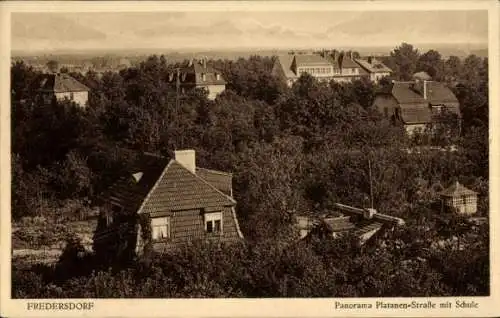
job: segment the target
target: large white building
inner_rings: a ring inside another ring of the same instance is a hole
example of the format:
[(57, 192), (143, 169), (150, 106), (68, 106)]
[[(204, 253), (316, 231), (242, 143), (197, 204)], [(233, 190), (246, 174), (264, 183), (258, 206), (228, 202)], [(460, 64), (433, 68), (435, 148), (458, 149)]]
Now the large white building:
[(392, 71), (379, 61), (369, 58), (368, 60), (352, 58), (352, 55), (344, 55), (323, 53), (321, 54), (291, 54), (279, 56), (275, 60), (272, 71), (273, 76), (279, 77), (286, 81), (287, 85), (291, 86), (302, 74), (307, 73), (319, 80), (326, 81), (347, 82), (363, 78), (368, 78), (377, 83), (382, 77), (390, 75)]

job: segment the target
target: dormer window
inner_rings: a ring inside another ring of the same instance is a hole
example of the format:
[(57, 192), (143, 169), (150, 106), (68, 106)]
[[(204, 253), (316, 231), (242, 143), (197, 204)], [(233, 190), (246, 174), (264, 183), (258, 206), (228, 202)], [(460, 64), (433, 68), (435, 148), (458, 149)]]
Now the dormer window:
[(141, 179), (143, 175), (143, 172), (139, 172), (135, 173), (132, 175), (135, 182), (138, 183), (139, 183), (139, 182)]

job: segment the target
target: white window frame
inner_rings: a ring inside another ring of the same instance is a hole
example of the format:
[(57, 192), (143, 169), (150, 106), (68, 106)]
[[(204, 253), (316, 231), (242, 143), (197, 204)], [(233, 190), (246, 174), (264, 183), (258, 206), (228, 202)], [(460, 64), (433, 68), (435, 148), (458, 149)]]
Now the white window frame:
[[(223, 232), (223, 215), (222, 211), (219, 211), (215, 212), (208, 212), (204, 213), (204, 222), (205, 232), (211, 234), (222, 234)], [(219, 231), (215, 231), (215, 227), (216, 221), (220, 221), (220, 229)], [(212, 231), (209, 232), (209, 223), (212, 230)]]
[(151, 218), (151, 237), (153, 241), (156, 241), (164, 239), (169, 239), (171, 236), (171, 218), (167, 216), (168, 217), (159, 217)]

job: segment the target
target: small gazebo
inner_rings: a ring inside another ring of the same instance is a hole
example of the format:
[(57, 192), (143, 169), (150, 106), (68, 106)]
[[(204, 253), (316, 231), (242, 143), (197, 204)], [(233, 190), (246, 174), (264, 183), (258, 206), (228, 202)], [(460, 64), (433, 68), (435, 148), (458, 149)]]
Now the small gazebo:
[(464, 186), (457, 181), (440, 193), (442, 205), (443, 208), (447, 207), (452, 210), (459, 214), (475, 214), (477, 211), (477, 192), (469, 189)]

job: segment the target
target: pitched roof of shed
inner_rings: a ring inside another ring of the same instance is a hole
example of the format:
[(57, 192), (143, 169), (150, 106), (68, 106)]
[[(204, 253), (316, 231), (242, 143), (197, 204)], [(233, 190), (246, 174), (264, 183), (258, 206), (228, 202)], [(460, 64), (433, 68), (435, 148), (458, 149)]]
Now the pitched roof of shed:
[(86, 86), (67, 74), (61, 73), (56, 74), (44, 74), (39, 78), (40, 90), (46, 91), (57, 92), (65, 92), (86, 91), (91, 90)]
[(328, 229), (333, 232), (339, 232), (348, 231), (356, 228), (356, 224), (351, 221), (351, 217), (337, 217), (333, 218), (327, 218), (322, 221), (326, 224)]
[(440, 195), (448, 197), (457, 197), (465, 195), (474, 195), (478, 194), (474, 191), (467, 188), (461, 184), (457, 181), (447, 188), (441, 192), (440, 191)]

